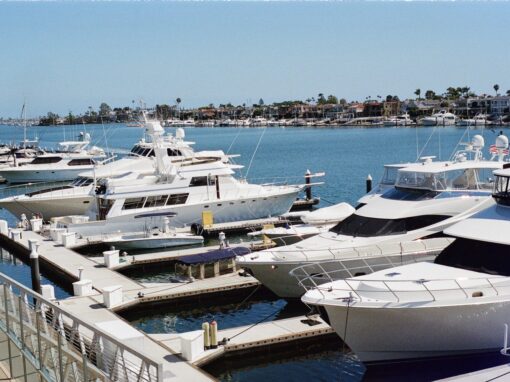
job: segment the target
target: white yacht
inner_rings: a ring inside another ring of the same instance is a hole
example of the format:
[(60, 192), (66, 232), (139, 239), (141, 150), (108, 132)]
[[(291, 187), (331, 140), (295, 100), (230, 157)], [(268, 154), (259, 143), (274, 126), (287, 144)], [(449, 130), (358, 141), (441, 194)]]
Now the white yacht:
[[(7, 197), (0, 199), (0, 207), (8, 210), (15, 216), (19, 216), (24, 213), (28, 215), (37, 214), (48, 220), (54, 217), (69, 215), (81, 215), (85, 214), (94, 198), (93, 193), (94, 181), (100, 182), (104, 179), (129, 173), (143, 175), (155, 174), (155, 149), (153, 139), (154, 131), (147, 128), (146, 133), (148, 139), (142, 139), (134, 145), (129, 155), (118, 160), (110, 162), (91, 171), (82, 172), (74, 181), (66, 185), (56, 186), (19, 195)], [(178, 128), (174, 136), (170, 134), (166, 134), (159, 137), (159, 143), (161, 147), (166, 148), (167, 156), (179, 165), (181, 158), (216, 158), (227, 161), (227, 156), (221, 151), (209, 151), (195, 152), (191, 146), (195, 143), (186, 141), (183, 128)]]
[(492, 156), (492, 160), (484, 160), (482, 156), (484, 141), (480, 135), (476, 135), (466, 148), (455, 153), (452, 161), (433, 162), (431, 157), (424, 158), (423, 162), (412, 164), (398, 170), (398, 176), (394, 186), (381, 194), (370, 194), (362, 198), (355, 213), (351, 215), (326, 232), (292, 245), (266, 250), (238, 258), (238, 264), (246, 269), (267, 287), (281, 297), (300, 297), (303, 291), (293, 276), (289, 274), (291, 270), (304, 264), (339, 259), (347, 255), (351, 257), (353, 250), (361, 249), (362, 253), (371, 252), (380, 253), (379, 244), (384, 243), (396, 243), (426, 238), (440, 233), (447, 227), (493, 204), (491, 196), (493, 170), (502, 169), (508, 146), (508, 138), (502, 135), (497, 137), (498, 154)]
[(424, 126), (448, 126), (455, 125), (456, 121), (456, 116), (452, 113), (448, 112), (445, 110), (441, 110), (441, 111), (430, 116), (424, 117), (421, 121)]
[(411, 118), (410, 118), (409, 114), (405, 113), (405, 114), (390, 117), (384, 121), (383, 120), (383, 125), (387, 127), (400, 126), (414, 126), (415, 124)]
[[(15, 160), (13, 164), (0, 167), (0, 176), (12, 184), (21, 183), (45, 182), (52, 181), (56, 182), (72, 180), (77, 177), (80, 172), (93, 169), (96, 164), (102, 164), (97, 160), (104, 160), (106, 156), (103, 150), (94, 146), (89, 149), (86, 149), (90, 142), (90, 135), (81, 133), (79, 141), (68, 141), (60, 142), (58, 150), (55, 152), (38, 155), (30, 161), (21, 163)], [(26, 147), (23, 152), (26, 155)]]
[(461, 119), (457, 121), (456, 125), (462, 127), (475, 126), (486, 126), (491, 124), (491, 121), (488, 120), (488, 116), (484, 114), (478, 114), (472, 118)]
[[(234, 170), (243, 167), (224, 162), (223, 158), (211, 156), (192, 157), (173, 160), (168, 155), (166, 148), (160, 146), (159, 135), (155, 133), (155, 158), (156, 172), (148, 175), (133, 172), (101, 180), (93, 192), (94, 201), (87, 212), (90, 222), (69, 225), (69, 229), (83, 236), (93, 236), (113, 231), (132, 232), (144, 230), (147, 222), (145, 218), (153, 220), (157, 218), (162, 221), (153, 223), (161, 225), (165, 216), (173, 215), (172, 224), (175, 228), (201, 223), (203, 211), (212, 214), (215, 223), (249, 220), (282, 215), (288, 212), (297, 196), (305, 185), (249, 184), (244, 180), (234, 178)], [(145, 122), (154, 131), (162, 130), (161, 126), (155, 122)]]
[(397, 267), (363, 276), (330, 282), (309, 290), (302, 299), (305, 303), (319, 306), (324, 317), (362, 361), (370, 362), (490, 352), (499, 352), (505, 327), (510, 322), (510, 263), (507, 258), (510, 251), (510, 239), (508, 235), (510, 228), (510, 169), (495, 171), (496, 180), (493, 194), (496, 204), (447, 229), (444, 233), (456, 239), (431, 263), (427, 262)]

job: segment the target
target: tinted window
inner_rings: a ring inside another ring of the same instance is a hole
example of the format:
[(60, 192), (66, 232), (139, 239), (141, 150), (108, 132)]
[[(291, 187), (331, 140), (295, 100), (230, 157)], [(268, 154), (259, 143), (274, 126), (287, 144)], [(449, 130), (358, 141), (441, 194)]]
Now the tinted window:
[(474, 240), (459, 238), (455, 238), (457, 239), (441, 252), (435, 260), (435, 263), (473, 271), (506, 276), (510, 276), (510, 263), (508, 259), (510, 248), (508, 245), (499, 244)]
[(126, 199), (122, 208), (124, 210), (131, 209), (135, 209), (142, 208), (144, 204), (145, 198), (141, 197), (142, 198), (128, 198)]
[(168, 197), (168, 195), (160, 195), (156, 196), (151, 196), (147, 197), (144, 207), (145, 208), (155, 207), (160, 206), (164, 206)]
[(449, 218), (449, 216), (433, 215), (427, 215), (398, 219), (381, 219), (365, 217), (353, 214), (335, 226), (329, 231), (344, 235), (365, 237), (391, 235), (396, 234), (401, 234), (437, 223), (445, 219)]
[(181, 154), (180, 150), (169, 148), (167, 150), (167, 155), (170, 156), (182, 156), (182, 152)]
[(192, 178), (190, 183), (190, 187), (195, 187), (200, 186), (215, 185), (215, 178), (211, 177), (210, 179), (209, 177), (209, 184), (208, 181), (208, 177), (206, 176), (202, 176), (204, 177), (194, 177)]
[(75, 159), (71, 160), (68, 164), (70, 166), (75, 166), (88, 165), (92, 165), (94, 162), (89, 158), (84, 158), (80, 159)]
[(60, 157), (38, 157), (36, 158), (29, 163), (33, 164), (47, 164), (60, 162), (63, 159)]
[(383, 198), (388, 199), (397, 200), (418, 201), (431, 199), (440, 194), (436, 191), (423, 190), (415, 189), (404, 189), (395, 187), (385, 192), (382, 196)]
[(178, 194), (170, 195), (170, 196), (167, 201), (166, 205), (172, 205), (185, 204), (187, 200), (189, 194), (187, 193), (183, 194)]

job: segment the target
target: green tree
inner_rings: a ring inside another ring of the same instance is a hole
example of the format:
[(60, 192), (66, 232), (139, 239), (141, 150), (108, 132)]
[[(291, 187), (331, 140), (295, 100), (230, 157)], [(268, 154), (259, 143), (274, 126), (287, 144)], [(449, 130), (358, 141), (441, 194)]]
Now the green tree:
[(418, 101), (420, 99), (421, 91), (421, 89), (419, 88), (417, 88), (414, 93), (417, 97)]
[(326, 103), (326, 98), (325, 98), (323, 93), (319, 93), (318, 95), (317, 104), (322, 105)]
[(264, 104), (264, 100), (261, 98), (260, 97), (258, 104), (259, 106), (263, 106)]
[(337, 104), (338, 102), (338, 101), (337, 97), (333, 95), (329, 95), (327, 98), (326, 103), (329, 104)]
[(102, 117), (108, 116), (111, 110), (111, 107), (107, 104), (103, 102), (100, 106), (99, 109), (99, 115)]
[(425, 93), (425, 97), (427, 100), (431, 100), (435, 98), (436, 97), (436, 93), (435, 92), (431, 90), (427, 90)]
[(347, 102), (345, 98), (341, 98), (339, 101), (340, 104), (342, 105), (346, 105), (347, 103)]
[(500, 88), (498, 84), (495, 84), (493, 87), (495, 91), (497, 97), (499, 89)]

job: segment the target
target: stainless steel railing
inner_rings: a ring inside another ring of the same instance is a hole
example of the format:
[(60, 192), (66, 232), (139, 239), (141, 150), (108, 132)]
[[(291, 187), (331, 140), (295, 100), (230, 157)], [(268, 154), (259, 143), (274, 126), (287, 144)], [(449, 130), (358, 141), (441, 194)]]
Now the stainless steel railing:
[(162, 381), (162, 364), (155, 362), (145, 355), (121, 342), (105, 332), (85, 322), (5, 275), (0, 273), (0, 331), (4, 332), (10, 340), (8, 350), (11, 354), (11, 342), (23, 356), (23, 362), (29, 362), (45, 382), (83, 381), (158, 382)]

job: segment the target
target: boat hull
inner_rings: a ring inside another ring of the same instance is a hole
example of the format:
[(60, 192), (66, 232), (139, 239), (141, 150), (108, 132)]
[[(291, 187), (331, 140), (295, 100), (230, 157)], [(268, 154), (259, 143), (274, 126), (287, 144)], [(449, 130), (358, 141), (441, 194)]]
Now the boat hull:
[(203, 243), (203, 238), (199, 237), (157, 237), (139, 238), (129, 239), (129, 237), (125, 237), (120, 240), (115, 240), (115, 239), (104, 241), (107, 245), (112, 245), (120, 249), (153, 249), (168, 248), (201, 244)]
[(407, 308), (358, 308), (354, 302), (352, 307), (332, 305), (324, 305), (331, 326), (364, 363), (380, 362), (432, 357), (497, 351), (503, 346), (504, 324), (509, 322), (510, 308), (510, 301), (477, 304), (471, 300), (469, 305), (422, 307), (417, 303)]
[[(170, 221), (171, 226), (179, 228), (196, 224), (202, 224), (202, 212), (207, 211), (211, 212), (215, 223), (223, 223), (266, 218), (283, 215), (289, 211), (299, 191), (299, 189), (291, 192), (278, 194), (273, 196), (253, 197), (233, 201), (223, 200), (173, 206), (152, 211), (148, 210), (142, 212), (114, 217), (99, 221), (92, 221), (88, 223), (69, 225), (69, 229), (74, 231), (83, 236), (94, 236), (112, 232), (139, 232), (154, 227), (162, 227), (164, 214), (175, 215)], [(158, 217), (134, 218), (145, 213), (149, 214), (152, 212), (158, 213)]]
[(29, 216), (37, 213), (41, 215), (43, 219), (48, 220), (54, 217), (73, 215), (84, 215), (92, 202), (94, 198), (86, 194), (82, 196), (75, 196), (67, 198), (63, 197), (59, 199), (55, 198), (43, 200), (35, 198), (18, 198), (20, 199), (11, 198), (7, 200), (0, 201), (0, 208), (4, 208), (14, 215), (18, 217), (22, 214)]
[(0, 176), (12, 184), (46, 182), (57, 182), (70, 181), (76, 178), (81, 173), (85, 171), (92, 170), (94, 166), (74, 166), (74, 168), (58, 169), (54, 169), (26, 170), (22, 168), (4, 168), (0, 169)]

